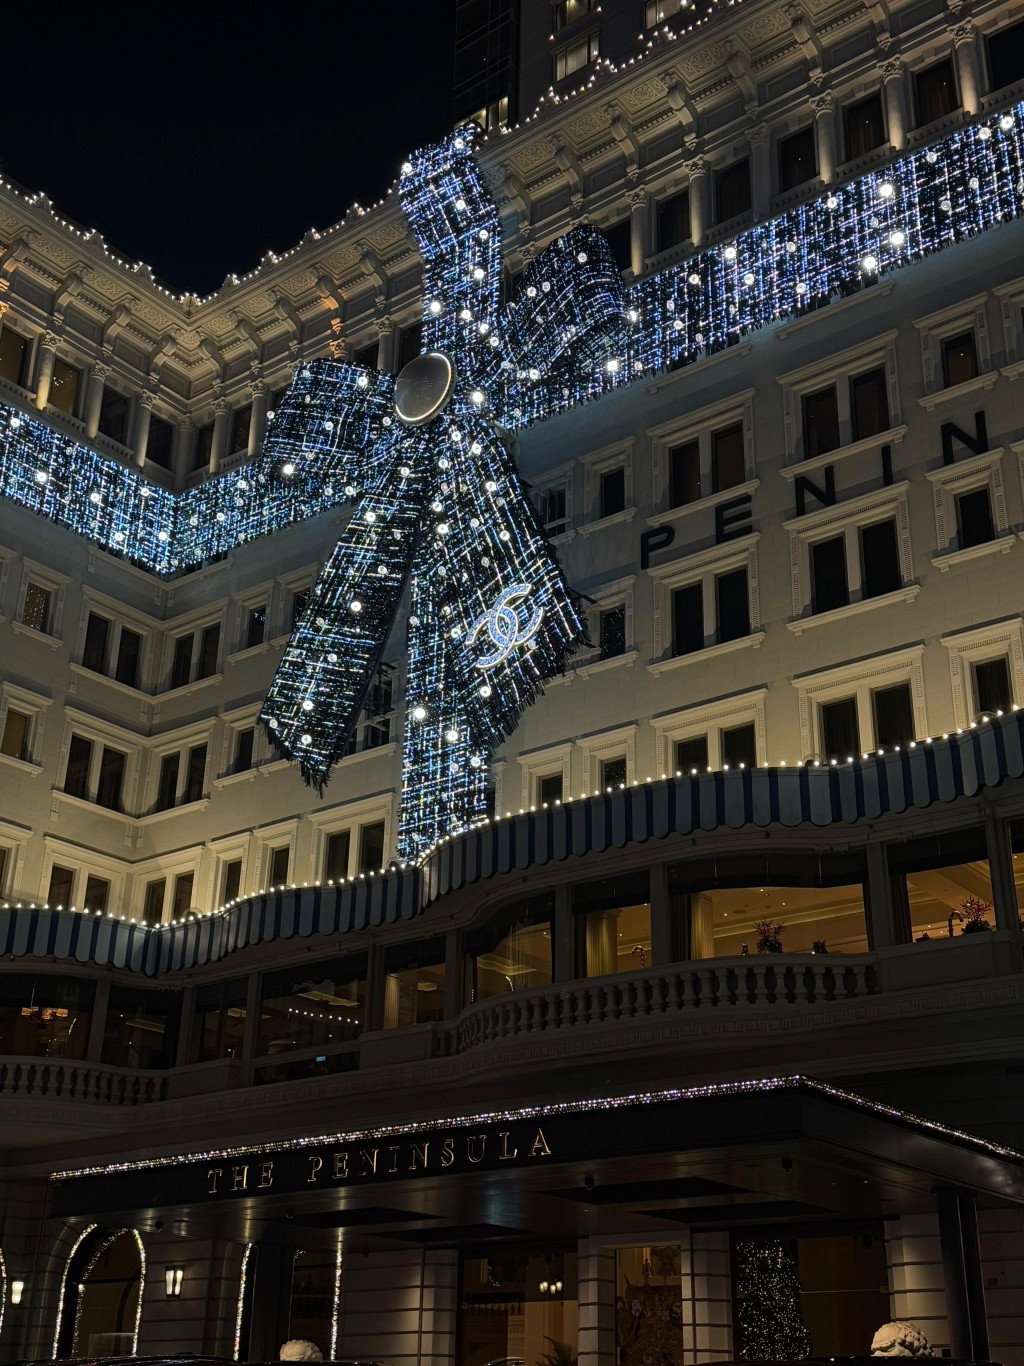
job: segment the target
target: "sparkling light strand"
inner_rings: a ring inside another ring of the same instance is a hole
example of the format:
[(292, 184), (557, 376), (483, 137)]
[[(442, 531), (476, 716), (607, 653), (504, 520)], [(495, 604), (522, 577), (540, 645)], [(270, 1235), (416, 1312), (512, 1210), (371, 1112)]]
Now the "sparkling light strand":
[(242, 1334), (249, 1263), (255, 1249), (253, 1244), (247, 1243), (244, 1250), (241, 1265), (233, 1344), (233, 1360), (240, 1360)]

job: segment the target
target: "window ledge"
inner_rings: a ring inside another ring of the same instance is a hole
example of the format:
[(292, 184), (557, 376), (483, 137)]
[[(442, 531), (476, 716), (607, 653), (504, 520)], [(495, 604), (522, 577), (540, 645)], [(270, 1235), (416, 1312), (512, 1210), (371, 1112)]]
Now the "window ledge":
[(840, 460), (858, 456), (878, 449), (885, 445), (896, 445), (901, 443), (906, 435), (908, 427), (904, 424), (878, 433), (812, 458), (785, 466), (778, 473), (789, 482), (802, 475), (819, 470), (834, 464)]
[(840, 298), (834, 297), (830, 298), (827, 307), (807, 310), (796, 317), (783, 323), (773, 334), (777, 341), (784, 341), (795, 332), (822, 320), (835, 318), (836, 314), (870, 300), (887, 297), (895, 288), (896, 282), (891, 280), (885, 280), (877, 284), (860, 289), (856, 294)]
[(663, 513), (657, 514), (646, 519), (647, 524), (652, 527), (676, 522), (695, 512), (716, 507), (725, 502), (747, 495), (753, 495), (759, 487), (760, 480), (756, 478), (689, 503), (666, 509)]
[(557, 545), (566, 544), (572, 541), (576, 536), (578, 532), (574, 529), (568, 529), (552, 534), (544, 530), (548, 540), (551, 545)]
[(861, 614), (874, 608), (895, 606), (902, 602), (909, 603), (914, 601), (920, 591), (920, 585), (916, 583), (908, 583), (903, 587), (888, 593), (860, 600), (825, 612), (813, 614), (788, 622), (787, 629), (798, 636), (808, 630)]
[(7, 765), (24, 775), (34, 777), (43, 771), (43, 765), (20, 759), (14, 756), (0, 753), (0, 763)]
[(12, 620), (10, 624), (12, 629), (18, 634), (38, 640), (52, 650), (56, 651), (62, 647), (63, 643), (61, 639), (42, 632), (19, 621)]
[(982, 390), (986, 391), (994, 387), (1000, 376), (1000, 370), (991, 370), (961, 383), (925, 395), (918, 400), (919, 405), (929, 412), (948, 402), (952, 402), (965, 395)]
[(964, 459), (955, 460), (951, 465), (942, 464), (939, 468), (925, 472), (925, 478), (934, 485), (942, 485), (948, 482), (961, 480), (988, 469), (999, 462), (1004, 452), (1003, 447), (996, 447)]
[(225, 656), (225, 663), (232, 666), (238, 663), (257, 658), (272, 649), (278, 642), (277, 638), (264, 641), (257, 645), (246, 647)]
[(150, 695), (133, 686), (124, 684), (110, 676), (88, 668), (83, 665), (73, 662), (68, 665), (72, 676), (85, 678), (97, 681), (110, 687), (117, 691), (143, 703), (149, 703), (152, 699)]
[(657, 661), (647, 666), (647, 671), (656, 677), (699, 661), (714, 658), (747, 648), (759, 649), (766, 637), (766, 631), (760, 630), (747, 636), (723, 643), (705, 647), (683, 655)]
[(680, 382), (685, 378), (693, 379), (695, 375), (726, 360), (745, 357), (753, 350), (752, 342), (745, 342), (702, 357), (691, 364), (678, 367), (648, 385), (647, 394), (654, 394), (669, 385)]
[(931, 561), (943, 574), (958, 564), (998, 553), (1007, 554), (1015, 545), (1017, 537), (1011, 533), (971, 547), (933, 556)]
[(577, 665), (574, 672), (579, 677), (588, 679), (591, 674), (603, 672), (619, 667), (631, 668), (639, 656), (639, 651), (632, 649), (621, 654), (606, 658), (597, 658), (592, 661), (584, 660)]
[(340, 766), (349, 764), (375, 756), (393, 756), (397, 748), (397, 744), (394, 740), (385, 745), (361, 749), (353, 754), (344, 756), (338, 761)]
[(58, 788), (52, 788), (51, 792), (53, 797), (73, 807), (83, 811), (88, 811), (103, 816), (109, 817), (121, 822), (134, 822), (136, 818), (123, 811), (118, 811), (87, 799), (83, 799), (68, 793)]
[(585, 538), (607, 527), (620, 524), (631, 522), (637, 514), (637, 506), (631, 506), (621, 511), (601, 518), (587, 524), (581, 525), (577, 530), (579, 535)]
[(1024, 360), (1001, 368), (1000, 372), (1003, 376), (1012, 381), (1018, 379), (1024, 372)]
[(247, 781), (254, 781), (259, 771), (258, 767), (253, 766), (245, 770), (224, 774), (214, 779), (211, 785), (217, 790)]
[(204, 688), (220, 684), (224, 678), (222, 671), (184, 685), (155, 694), (155, 700), (165, 701), (187, 696)]
[(144, 826), (157, 824), (167, 819), (183, 813), (197, 813), (205, 810), (209, 804), (209, 797), (204, 797), (199, 800), (176, 805), (160, 811), (152, 812), (145, 816), (134, 818), (137, 825)]

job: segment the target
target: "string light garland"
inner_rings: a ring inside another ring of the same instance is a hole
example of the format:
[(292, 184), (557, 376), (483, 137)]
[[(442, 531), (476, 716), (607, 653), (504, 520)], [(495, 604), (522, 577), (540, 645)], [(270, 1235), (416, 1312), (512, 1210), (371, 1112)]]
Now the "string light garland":
[(274, 1152), (303, 1150), (312, 1147), (383, 1140), (396, 1136), (463, 1129), (476, 1126), (672, 1103), (681, 1103), (748, 1094), (767, 1094), (787, 1089), (804, 1090), (848, 1105), (861, 1112), (912, 1125), (944, 1139), (954, 1139), (988, 1155), (1024, 1164), (1024, 1153), (930, 1119), (842, 1089), (805, 1075), (795, 1074), (780, 1077), (710, 1084), (609, 1097), (603, 1096), (546, 1105), (530, 1106), (343, 1132), (328, 1133), (282, 1141), (65, 1169), (51, 1172), (49, 1179), (55, 1182), (83, 1177), (162, 1169), (194, 1162), (228, 1160)]
[(776, 1239), (766, 1243), (742, 1242), (737, 1249), (739, 1268), (738, 1291), (740, 1302), (737, 1318), (741, 1359), (759, 1361), (794, 1361), (807, 1357), (811, 1350), (811, 1339), (800, 1309), (800, 1285), (795, 1264)]
[[(352, 502), (353, 514), (291, 637), (261, 716), (273, 741), (321, 790), (355, 725), (407, 585), (412, 605), (405, 625), (408, 661), (398, 857), (413, 858), (483, 818), (486, 764), (546, 679), (559, 672), (586, 636), (581, 610), (546, 540), (500, 433), (532, 424), (625, 385), (733, 345), (749, 332), (847, 296), (901, 266), (1019, 216), (1024, 205), (1021, 150), (1024, 106), (1018, 105), (898, 160), (625, 290), (601, 236), (578, 226), (528, 264), (516, 300), (502, 308), (500, 223), (474, 156), (478, 133), (465, 128), (405, 163), (398, 192), (424, 261), (423, 347), (451, 364), (452, 390), (427, 425), (412, 425), (397, 414), (393, 377), (323, 360), (303, 366), (273, 421), (262, 458), (176, 496), (9, 407), (0, 407), (0, 493), (157, 574), (181, 572), (285, 526)], [(478, 667), (489, 646), (501, 656), (488, 671)], [(528, 590), (513, 605), (506, 594), (525, 584)]]
[[(244, 1249), (240, 1269), (239, 1288), (236, 1309), (236, 1316), (233, 1341), (233, 1361), (240, 1361), (241, 1349), (241, 1342), (246, 1306), (246, 1295), (250, 1263), (255, 1252), (255, 1244), (247, 1243)], [(332, 1358), (334, 1344), (332, 1340)]]

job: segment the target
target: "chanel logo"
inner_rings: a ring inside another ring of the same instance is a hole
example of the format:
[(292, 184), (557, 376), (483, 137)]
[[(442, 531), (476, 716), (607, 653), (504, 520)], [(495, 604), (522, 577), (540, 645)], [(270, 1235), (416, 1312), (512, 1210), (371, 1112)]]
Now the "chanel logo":
[(496, 648), (476, 661), (476, 667), (485, 671), (493, 668), (506, 659), (517, 646), (525, 645), (536, 635), (543, 617), (543, 608), (539, 607), (526, 616), (526, 609), (520, 605), (531, 591), (531, 585), (517, 582), (503, 591), (488, 610), (474, 622), (467, 637), (467, 646), (473, 645), (481, 632), (485, 630)]

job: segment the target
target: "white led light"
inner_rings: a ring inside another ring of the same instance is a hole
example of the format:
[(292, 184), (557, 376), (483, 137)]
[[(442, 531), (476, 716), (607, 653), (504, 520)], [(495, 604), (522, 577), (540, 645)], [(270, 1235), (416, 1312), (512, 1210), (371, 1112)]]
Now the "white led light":
[(312, 700), (306, 698), (302, 703), (302, 709), (307, 712), (311, 712), (314, 708), (314, 704)]
[(361, 613), (363, 605), (361, 601), (355, 598), (350, 604), (350, 611), (355, 614)]
[(893, 247), (898, 248), (902, 247), (906, 241), (906, 237), (904, 232), (900, 230), (894, 230), (889, 236), (889, 242)]
[(459, 731), (453, 728), (447, 730), (445, 733), (445, 738), (448, 742), (453, 743), (457, 742), (459, 739)]
[(412, 716), (414, 720), (421, 722), (426, 719), (427, 711), (425, 707), (421, 705), (417, 705), (412, 710)]
[(879, 184), (878, 189), (879, 197), (885, 200), (892, 199), (895, 194), (895, 185), (890, 181), (884, 181)]
[(49, 476), (45, 470), (37, 470), (34, 477), (36, 482), (41, 485), (45, 485), (48, 481)]
[(430, 301), (429, 308), (429, 313), (433, 316), (438, 316), (442, 311), (442, 305), (437, 299)]
[(724, 250), (723, 255), (725, 260), (729, 262), (734, 262), (737, 258), (737, 248), (733, 245), (729, 245)]
[(866, 273), (875, 273), (878, 269), (878, 261), (876, 257), (869, 254), (864, 257), (861, 264), (862, 270)]
[(482, 406), (486, 400), (484, 393), (478, 389), (473, 389), (469, 395), (469, 401), (476, 406)]

